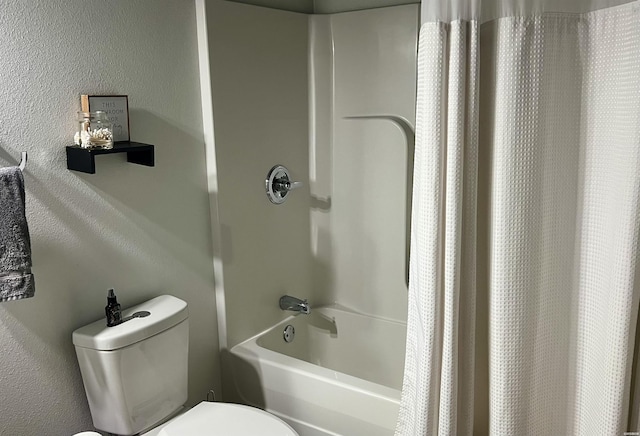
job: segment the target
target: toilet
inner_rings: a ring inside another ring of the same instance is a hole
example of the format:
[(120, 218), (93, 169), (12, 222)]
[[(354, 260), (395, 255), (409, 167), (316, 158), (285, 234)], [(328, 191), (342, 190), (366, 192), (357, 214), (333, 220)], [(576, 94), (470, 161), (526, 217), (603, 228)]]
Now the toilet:
[(72, 336), (95, 429), (117, 435), (178, 436), (299, 436), (290, 426), (275, 416), (256, 408), (243, 405), (214, 402), (202, 402), (183, 413), (183, 406), (187, 399), (188, 336), (189, 328), (186, 302), (169, 295), (162, 295), (122, 312), (123, 323), (112, 327), (107, 327), (105, 318), (74, 331)]

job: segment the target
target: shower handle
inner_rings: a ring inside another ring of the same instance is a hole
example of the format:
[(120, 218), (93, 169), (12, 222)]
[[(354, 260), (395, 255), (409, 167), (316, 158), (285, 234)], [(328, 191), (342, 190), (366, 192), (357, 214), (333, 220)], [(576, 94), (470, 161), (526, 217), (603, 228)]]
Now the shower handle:
[(289, 192), (303, 186), (303, 182), (292, 181), (288, 169), (281, 165), (275, 165), (269, 172), (265, 180), (266, 193), (270, 201), (275, 204), (280, 204), (284, 202)]
[(293, 181), (293, 182), (283, 178), (284, 179), (278, 179), (274, 181), (274, 185), (275, 189), (273, 190), (284, 191), (291, 191), (299, 188), (303, 186), (302, 182)]

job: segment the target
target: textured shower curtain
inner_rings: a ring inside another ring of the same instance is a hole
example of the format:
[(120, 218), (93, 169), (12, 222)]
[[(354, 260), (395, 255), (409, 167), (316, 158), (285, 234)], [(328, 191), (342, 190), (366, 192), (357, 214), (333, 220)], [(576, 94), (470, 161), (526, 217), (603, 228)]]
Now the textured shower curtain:
[(407, 345), (403, 389), (396, 436), (449, 435), (621, 435), (628, 430), (637, 431), (638, 393), (634, 394), (634, 355), (640, 288), (639, 234), (640, 224), (640, 1), (627, 2), (623, 0), (489, 1), (434, 0), (423, 4), (418, 61), (418, 83)]

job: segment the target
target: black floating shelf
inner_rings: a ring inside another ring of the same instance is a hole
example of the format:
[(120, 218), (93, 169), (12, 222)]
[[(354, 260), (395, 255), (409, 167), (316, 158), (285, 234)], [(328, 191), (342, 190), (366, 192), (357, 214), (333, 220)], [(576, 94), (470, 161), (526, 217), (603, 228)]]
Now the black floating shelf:
[(131, 163), (147, 166), (154, 166), (154, 145), (133, 142), (120, 142), (114, 144), (113, 148), (109, 149), (86, 149), (79, 146), (66, 146), (67, 160), (67, 169), (91, 174), (95, 174), (95, 156), (104, 154), (127, 153), (127, 161)]

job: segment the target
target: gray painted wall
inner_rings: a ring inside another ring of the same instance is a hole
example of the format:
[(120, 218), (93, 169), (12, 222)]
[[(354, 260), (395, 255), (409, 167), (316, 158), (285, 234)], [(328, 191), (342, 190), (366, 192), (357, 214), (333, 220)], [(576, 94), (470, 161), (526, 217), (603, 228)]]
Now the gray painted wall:
[[(22, 150), (30, 152), (25, 175), (28, 219), (31, 233), (36, 291), (35, 298), (0, 304), (0, 435), (15, 436), (64, 436), (93, 428), (70, 336), (73, 330), (103, 316), (107, 289), (115, 286), (123, 308), (167, 292), (188, 301), (191, 325), (190, 344), (190, 404), (203, 399), (208, 389), (218, 386), (218, 354), (209, 209), (199, 83), (194, 1), (152, 0), (127, 1), (72, 0), (63, 2), (0, 0), (0, 166), (15, 165)], [(129, 164), (123, 155), (97, 157), (97, 174), (91, 175), (67, 171), (64, 146), (72, 142), (81, 93), (129, 94), (132, 140), (156, 144), (156, 167), (150, 168)]]

